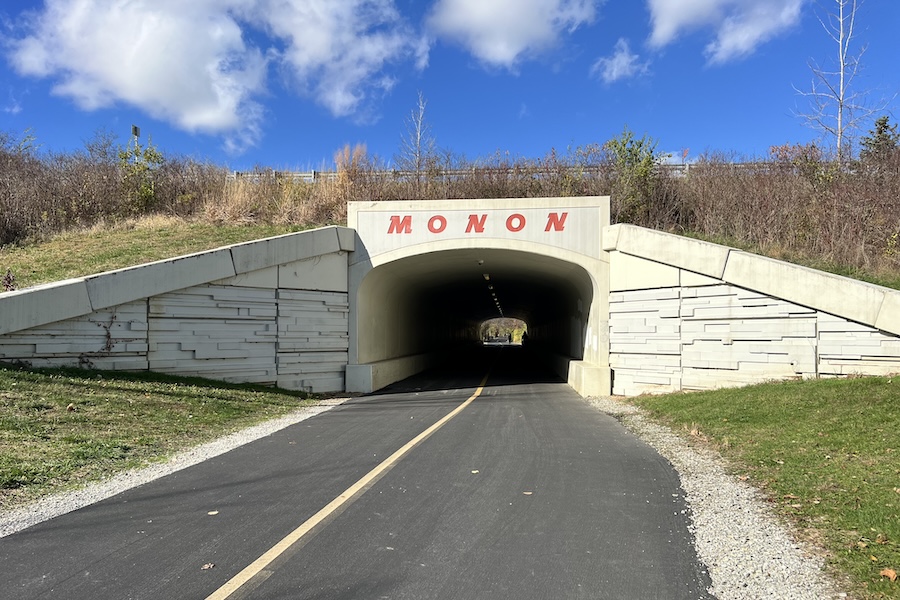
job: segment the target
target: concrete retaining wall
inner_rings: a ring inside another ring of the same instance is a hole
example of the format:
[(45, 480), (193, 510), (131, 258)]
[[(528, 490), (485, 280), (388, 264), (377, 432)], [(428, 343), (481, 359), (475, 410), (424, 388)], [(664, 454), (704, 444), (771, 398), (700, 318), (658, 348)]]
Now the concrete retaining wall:
[(610, 365), (613, 371), (613, 393), (627, 395), (736, 386), (776, 379), (830, 377), (854, 374), (886, 374), (900, 372), (900, 292), (809, 269), (717, 245), (626, 225), (617, 225), (604, 230), (604, 249), (610, 251)]
[(35, 366), (79, 366), (118, 370), (146, 370), (181, 375), (192, 375), (233, 382), (252, 382), (317, 392), (342, 391), (349, 348), (347, 271), (348, 253), (354, 249), (355, 235), (351, 229), (331, 227), (231, 246), (198, 254), (0, 295), (0, 361), (18, 361)]

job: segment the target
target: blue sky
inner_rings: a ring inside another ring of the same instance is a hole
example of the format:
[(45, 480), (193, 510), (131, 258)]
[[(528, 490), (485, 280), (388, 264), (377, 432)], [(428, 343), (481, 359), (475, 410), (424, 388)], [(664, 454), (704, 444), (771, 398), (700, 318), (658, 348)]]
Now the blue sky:
[[(256, 165), (284, 169), (329, 168), (336, 151), (346, 144), (365, 144), (369, 152), (389, 162), (396, 154), (420, 92), (426, 102), (426, 118), (438, 147), (472, 160), (500, 152), (530, 158), (610, 139), (627, 127), (658, 141), (660, 150), (693, 158), (707, 150), (759, 157), (772, 145), (816, 140), (820, 132), (806, 126), (797, 113), (810, 112), (809, 101), (797, 92), (811, 90), (811, 59), (825, 69), (834, 69), (837, 47), (819, 21), (837, 10), (838, 0), (4, 0), (0, 6), (0, 131), (20, 135), (29, 130), (44, 151), (65, 152), (80, 149), (102, 129), (126, 142), (133, 123), (162, 150), (244, 170)], [(852, 54), (866, 48), (854, 88), (896, 121), (900, 88), (900, 1), (865, 0), (858, 9)]]

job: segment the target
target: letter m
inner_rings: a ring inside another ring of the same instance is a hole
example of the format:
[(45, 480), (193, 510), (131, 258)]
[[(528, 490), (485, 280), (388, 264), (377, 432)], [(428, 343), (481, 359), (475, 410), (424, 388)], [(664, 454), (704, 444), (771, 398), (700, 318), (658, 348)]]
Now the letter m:
[(394, 215), (390, 219), (390, 225), (388, 230), (388, 234), (406, 233), (407, 234), (411, 233), (411, 215), (407, 215), (402, 217)]
[(545, 228), (545, 232), (554, 231), (563, 231), (565, 227), (565, 224), (568, 213), (564, 212), (562, 213), (549, 213), (547, 224)]

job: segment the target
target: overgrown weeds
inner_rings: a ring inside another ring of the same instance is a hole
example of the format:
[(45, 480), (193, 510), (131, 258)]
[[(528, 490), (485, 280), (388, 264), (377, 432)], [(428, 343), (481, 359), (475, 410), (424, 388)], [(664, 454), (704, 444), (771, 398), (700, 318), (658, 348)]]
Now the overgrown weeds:
[(418, 171), (396, 171), (361, 146), (344, 146), (335, 155), (333, 170), (309, 181), (261, 166), (236, 176), (223, 167), (166, 155), (151, 145), (119, 148), (108, 134), (100, 134), (82, 150), (66, 154), (40, 154), (31, 137), (0, 134), (0, 245), (18, 244), (101, 222), (107, 224), (155, 213), (201, 222), (233, 225), (264, 224), (302, 228), (346, 222), (346, 202), (422, 199), (611, 195), (613, 220), (723, 241), (772, 256), (831, 264), (875, 278), (892, 279), (900, 269), (900, 152), (897, 148), (840, 168), (814, 145), (777, 145), (762, 159), (709, 152), (689, 165), (668, 165), (669, 156), (656, 152), (656, 143), (646, 135), (639, 137), (626, 128), (618, 138), (533, 158), (518, 157), (502, 151), (473, 161), (449, 152), (431, 155)]

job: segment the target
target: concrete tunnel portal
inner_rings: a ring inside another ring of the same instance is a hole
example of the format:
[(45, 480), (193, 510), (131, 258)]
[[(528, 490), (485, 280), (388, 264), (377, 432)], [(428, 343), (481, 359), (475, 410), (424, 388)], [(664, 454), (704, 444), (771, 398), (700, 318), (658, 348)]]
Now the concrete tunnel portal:
[(479, 327), (483, 321), (502, 316), (519, 319), (528, 324), (529, 341), (538, 356), (582, 394), (603, 393), (609, 377), (606, 325), (608, 262), (600, 249), (600, 229), (608, 219), (608, 198), (566, 198), (554, 199), (351, 203), (348, 224), (358, 231), (358, 244), (350, 265), (350, 358), (347, 370), (347, 391), (369, 392), (439, 364), (448, 353), (480, 342)]

